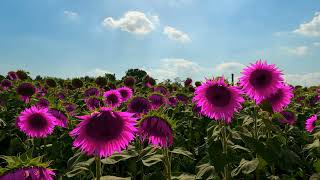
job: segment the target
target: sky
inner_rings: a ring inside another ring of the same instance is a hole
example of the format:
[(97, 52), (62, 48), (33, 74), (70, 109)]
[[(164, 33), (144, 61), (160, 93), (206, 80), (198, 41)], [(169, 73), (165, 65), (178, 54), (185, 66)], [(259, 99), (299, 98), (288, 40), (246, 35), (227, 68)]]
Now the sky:
[(222, 75), (229, 78), (231, 73), (239, 76), (242, 68), (260, 59), (277, 65), (283, 72), (288, 83), (304, 85), (320, 85), (320, 1), (282, 0), (181, 0), (70, 0), (1, 0), (0, 5), (0, 74), (4, 75), (11, 70), (23, 69), (30, 72), (33, 77), (37, 75), (62, 77), (97, 76), (107, 73), (115, 73), (117, 78), (121, 78), (129, 68), (141, 68), (159, 80), (190, 77), (196, 80), (201, 80), (215, 76)]

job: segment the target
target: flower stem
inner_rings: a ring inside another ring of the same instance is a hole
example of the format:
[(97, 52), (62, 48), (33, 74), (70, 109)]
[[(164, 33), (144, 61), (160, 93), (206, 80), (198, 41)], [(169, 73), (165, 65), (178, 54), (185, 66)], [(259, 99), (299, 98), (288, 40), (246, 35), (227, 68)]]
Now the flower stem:
[(169, 151), (168, 148), (164, 148), (163, 150), (164, 162), (165, 168), (165, 172), (166, 180), (171, 180), (171, 160), (169, 155)]
[[(221, 123), (222, 129), (222, 143), (223, 153), (226, 158), (227, 156), (227, 140), (228, 142), (227, 137), (227, 124)], [(224, 167), (224, 180), (228, 180), (229, 178), (228, 162), (226, 162), (226, 165)]]
[(101, 161), (100, 156), (96, 156), (95, 158), (96, 166), (96, 180), (100, 180), (101, 174)]

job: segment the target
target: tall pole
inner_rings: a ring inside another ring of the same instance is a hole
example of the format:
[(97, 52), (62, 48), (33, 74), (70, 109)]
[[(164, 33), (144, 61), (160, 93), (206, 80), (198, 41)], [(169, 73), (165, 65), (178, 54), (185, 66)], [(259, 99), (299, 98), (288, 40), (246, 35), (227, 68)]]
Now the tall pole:
[(234, 74), (232, 72), (231, 77), (232, 85), (234, 85)]

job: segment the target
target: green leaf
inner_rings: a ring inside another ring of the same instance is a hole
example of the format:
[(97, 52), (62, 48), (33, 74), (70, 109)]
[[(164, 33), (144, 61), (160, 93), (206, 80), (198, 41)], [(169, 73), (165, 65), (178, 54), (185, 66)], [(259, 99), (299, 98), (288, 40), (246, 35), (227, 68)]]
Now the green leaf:
[(105, 164), (109, 164), (109, 165), (118, 163), (118, 162), (126, 160), (130, 158), (135, 157), (135, 156), (127, 154), (122, 154), (116, 153), (111, 156), (107, 158), (101, 160), (102, 163)]
[(190, 152), (181, 147), (178, 147), (176, 148), (169, 152), (171, 152), (171, 153), (185, 156), (191, 159), (194, 159), (193, 154)]
[(259, 160), (256, 158), (250, 161), (243, 159), (241, 161), (238, 167), (234, 169), (231, 173), (231, 174), (233, 177), (238, 175), (241, 171), (244, 174), (249, 174), (257, 169), (257, 168), (259, 164)]
[(197, 166), (197, 172), (198, 170), (196, 177), (196, 179), (213, 179), (215, 176), (215, 170), (214, 166), (209, 165), (211, 164), (205, 163), (207, 164), (203, 164), (199, 166)]
[(304, 148), (308, 150), (318, 148), (320, 147), (320, 144), (319, 139), (315, 139), (313, 143), (311, 144), (309, 144)]
[(115, 176), (103, 176), (102, 175), (101, 180), (131, 180), (131, 178), (129, 177), (124, 178)]
[(162, 162), (163, 156), (162, 154), (157, 154), (153, 155), (147, 158), (142, 160), (143, 164), (148, 167), (149, 167), (156, 164), (160, 162)]
[(191, 174), (183, 173), (182, 174), (174, 176), (172, 176), (172, 180), (195, 180), (195, 178), (196, 176)]
[(317, 161), (313, 163), (313, 166), (316, 172), (320, 172), (320, 160), (318, 159)]

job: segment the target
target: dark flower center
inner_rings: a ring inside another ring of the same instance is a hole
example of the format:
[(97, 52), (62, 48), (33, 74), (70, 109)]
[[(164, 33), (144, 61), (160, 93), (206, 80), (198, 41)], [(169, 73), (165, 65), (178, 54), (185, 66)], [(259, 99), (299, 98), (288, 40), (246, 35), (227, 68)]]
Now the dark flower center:
[(94, 115), (90, 120), (86, 127), (86, 134), (91, 138), (97, 141), (102, 142), (111, 140), (117, 138), (122, 133), (124, 126), (124, 121), (120, 115), (116, 113), (109, 111), (103, 111), (99, 113)]
[(1, 83), (2, 86), (7, 87), (11, 86), (12, 84), (10, 80), (5, 79), (5, 81), (4, 79)]
[(96, 98), (90, 98), (89, 100), (88, 98), (87, 105), (93, 108), (97, 108), (100, 107), (100, 100)]
[(142, 127), (144, 131), (148, 134), (159, 137), (166, 137), (169, 132), (166, 130), (170, 129), (169, 125), (162, 119), (158, 117), (149, 117), (142, 122)]
[(125, 90), (121, 90), (119, 91), (121, 95), (123, 98), (127, 98), (128, 96), (128, 92)]
[(149, 111), (150, 107), (148, 100), (143, 98), (135, 98), (135, 100), (134, 98), (130, 104), (130, 109), (136, 113), (145, 113)]
[(279, 89), (278, 88), (277, 92), (271, 95), (269, 95), (271, 96), (267, 98), (267, 101), (271, 103), (272, 104), (278, 102), (283, 96), (283, 91)]
[(35, 89), (32, 84), (26, 83), (24, 83), (20, 85), (17, 89), (17, 93), (23, 96), (28, 96), (28, 97), (32, 96), (35, 92)]
[(157, 105), (161, 105), (165, 102), (163, 102), (163, 97), (161, 95), (155, 94), (151, 96), (150, 99), (152, 103), (152, 104)]
[(249, 80), (251, 85), (256, 88), (259, 89), (261, 89), (267, 87), (272, 81), (272, 74), (271, 72), (267, 70), (259, 69), (260, 70), (256, 70), (253, 72), (252, 73)]
[(107, 101), (107, 102), (113, 105), (119, 102), (119, 100), (118, 96), (114, 94), (110, 94), (109, 96), (108, 94)]
[(206, 92), (206, 97), (211, 104), (213, 104), (218, 107), (224, 107), (228, 105), (230, 103), (231, 99), (231, 94), (230, 90), (226, 87), (222, 86), (212, 86), (208, 88)]
[(40, 114), (36, 113), (37, 114), (34, 114), (29, 117), (29, 121), (28, 122), (31, 128), (37, 130), (41, 130), (47, 126), (48, 124), (47, 120)]
[(294, 120), (294, 113), (293, 112), (285, 111), (280, 113), (285, 117), (286, 120), (290, 121)]

